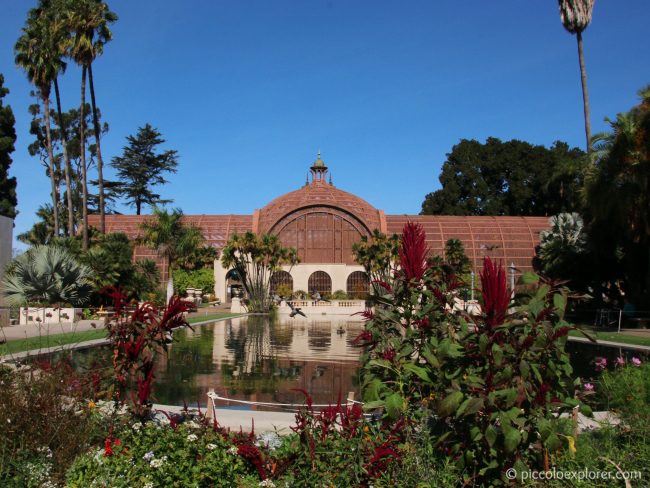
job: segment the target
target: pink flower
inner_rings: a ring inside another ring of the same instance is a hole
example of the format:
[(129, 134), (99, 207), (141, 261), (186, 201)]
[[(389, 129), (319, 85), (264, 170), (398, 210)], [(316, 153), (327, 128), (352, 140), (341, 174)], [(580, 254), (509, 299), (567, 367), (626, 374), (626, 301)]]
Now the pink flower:
[(633, 357), (631, 360), (632, 364), (637, 367), (639, 367), (641, 364), (641, 360), (637, 357)]
[(623, 367), (625, 364), (625, 360), (624, 358), (619, 356), (619, 357), (616, 358), (616, 360), (615, 364), (618, 368), (618, 366)]
[(607, 359), (604, 357), (596, 357), (594, 361), (594, 366), (596, 371), (601, 371), (607, 368)]
[(583, 388), (584, 390), (589, 392), (594, 390), (594, 385), (590, 383), (585, 383), (583, 386)]

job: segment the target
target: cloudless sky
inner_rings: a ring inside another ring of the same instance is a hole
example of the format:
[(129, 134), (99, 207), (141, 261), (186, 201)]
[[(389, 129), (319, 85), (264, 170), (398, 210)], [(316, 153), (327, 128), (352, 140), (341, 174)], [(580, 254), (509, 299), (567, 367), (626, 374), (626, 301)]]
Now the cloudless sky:
[[(585, 148), (584, 127), (576, 39), (563, 29), (555, 0), (441, 0), (437, 1), (321, 0), (224, 1), (202, 0), (108, 0), (109, 6), (120, 18), (112, 27), (114, 38), (93, 66), (98, 106), (111, 129), (101, 142), (105, 161), (121, 153), (126, 137), (148, 122), (159, 129), (167, 141), (164, 148), (179, 150), (179, 171), (160, 192), (188, 214), (251, 213), (278, 196), (301, 186), (319, 147), (337, 187), (355, 193), (389, 214), (418, 214), (425, 194), (439, 188), (438, 175), (446, 154), (462, 138), (514, 138), (548, 146), (558, 139)], [(607, 129), (604, 120), (637, 104), (637, 91), (650, 81), (647, 28), (650, 17), (650, 0), (598, 0), (584, 39), (594, 133)], [(32, 227), (39, 204), (50, 202), (49, 183), (37, 158), (28, 156), (30, 88), (25, 74), (14, 66), (13, 47), (33, 0), (0, 0), (0, 70), (11, 93), (3, 100), (14, 108), (18, 138), (10, 173), (18, 178), (18, 211), (15, 235)], [(72, 62), (61, 82), (64, 109), (79, 106), (81, 72)], [(134, 210), (120, 206), (119, 210), (129, 214)]]

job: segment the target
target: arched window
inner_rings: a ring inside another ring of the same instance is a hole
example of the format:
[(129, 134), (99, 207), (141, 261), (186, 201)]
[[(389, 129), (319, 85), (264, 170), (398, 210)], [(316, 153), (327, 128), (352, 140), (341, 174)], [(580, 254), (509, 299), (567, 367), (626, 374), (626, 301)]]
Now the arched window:
[(326, 272), (320, 271), (316, 271), (309, 276), (308, 282), (308, 286), (309, 290), (307, 290), (309, 294), (313, 294), (315, 290), (319, 292), (321, 296), (330, 295), (332, 291), (332, 281), (330, 276)]
[(348, 295), (352, 298), (359, 299), (366, 299), (369, 292), (369, 281), (368, 277), (366, 273), (361, 271), (355, 271), (350, 274), (347, 279), (346, 287), (346, 291)]
[[(283, 296), (288, 297), (293, 291), (293, 279), (290, 273), (286, 271), (280, 270), (273, 273), (270, 279), (270, 293), (272, 296), (277, 294)], [(279, 289), (281, 293), (277, 293)]]

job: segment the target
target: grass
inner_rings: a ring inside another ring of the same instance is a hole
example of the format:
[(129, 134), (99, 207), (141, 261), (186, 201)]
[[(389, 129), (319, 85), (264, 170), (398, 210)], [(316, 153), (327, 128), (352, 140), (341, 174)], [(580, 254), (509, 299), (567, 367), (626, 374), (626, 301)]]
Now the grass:
[(50, 347), (56, 347), (68, 344), (77, 343), (95, 339), (105, 338), (106, 334), (104, 328), (84, 331), (64, 333), (59, 334), (35, 336), (23, 339), (18, 339), (9, 341), (5, 344), (0, 345), (0, 356), (8, 354), (13, 354), (25, 351), (43, 349)]
[[(50, 347), (57, 347), (69, 344), (73, 344), (91, 340), (105, 338), (107, 332), (102, 328), (90, 330), (57, 334), (37, 336), (23, 339), (18, 339), (9, 341), (5, 344), (0, 345), (0, 356), (33, 350), (44, 349)], [(201, 316), (196, 316), (188, 318), (188, 323), (193, 324), (211, 320), (215, 320), (239, 316), (241, 314), (221, 313), (214, 313)]]
[[(646, 337), (631, 335), (627, 335), (623, 333), (600, 331), (595, 331), (585, 328), (586, 332), (599, 341), (608, 341), (635, 345), (650, 346), (650, 336)], [(571, 331), (569, 336), (584, 337), (582, 334), (576, 331)]]

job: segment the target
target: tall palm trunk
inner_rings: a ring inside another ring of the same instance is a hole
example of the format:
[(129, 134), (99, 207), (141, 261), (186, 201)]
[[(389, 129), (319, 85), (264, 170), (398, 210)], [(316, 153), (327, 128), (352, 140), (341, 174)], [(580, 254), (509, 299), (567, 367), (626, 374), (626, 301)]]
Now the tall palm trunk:
[(53, 154), (51, 133), (50, 124), (50, 120), (49, 95), (43, 96), (44, 112), (44, 119), (46, 134), (46, 141), (49, 165), (52, 192), (53, 210), (53, 218), (54, 222), (53, 235), (56, 238), (59, 234), (58, 205), (59, 201), (56, 179), (55, 163)]
[(103, 168), (103, 162), (100, 143), (100, 128), (96, 106), (92, 68), (92, 61), (87, 65), (89, 80), (89, 86), (91, 97), (91, 103), (93, 115), (94, 132), (95, 136), (97, 160), (98, 180), (99, 201), (100, 221), (100, 231), (105, 234), (105, 206), (104, 191)]
[(85, 64), (82, 68), (81, 95), (80, 118), (80, 157), (82, 173), (82, 195), (83, 243), (82, 247), (84, 251), (88, 249), (89, 245), (88, 222), (88, 202), (87, 179), (87, 170), (85, 148), (85, 115), (84, 111), (85, 107), (86, 73), (86, 68)]
[(578, 47), (578, 51), (583, 97), (583, 101), (585, 124), (585, 131), (587, 143), (587, 153), (591, 153), (591, 135), (590, 112), (589, 96), (588, 91), (586, 70), (584, 61), (584, 57), (582, 37), (582, 34), (579, 30), (576, 34)]
[(63, 151), (65, 180), (66, 182), (66, 196), (68, 211), (68, 236), (72, 237), (75, 235), (74, 224), (74, 210), (72, 192), (71, 176), (72, 172), (71, 167), (70, 160), (67, 149), (68, 140), (67, 139), (67, 131), (63, 120), (58, 82), (57, 78), (55, 78), (54, 83), (57, 112)]

